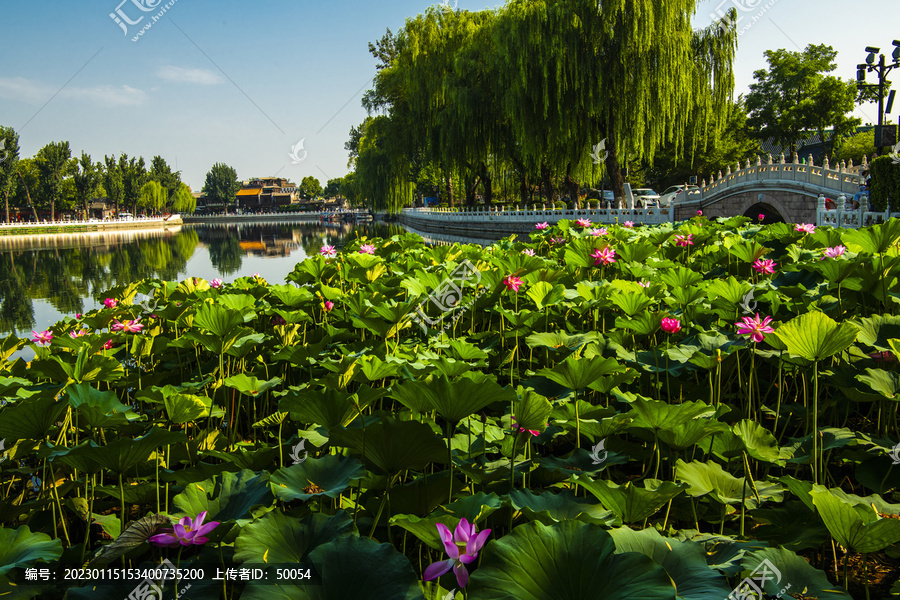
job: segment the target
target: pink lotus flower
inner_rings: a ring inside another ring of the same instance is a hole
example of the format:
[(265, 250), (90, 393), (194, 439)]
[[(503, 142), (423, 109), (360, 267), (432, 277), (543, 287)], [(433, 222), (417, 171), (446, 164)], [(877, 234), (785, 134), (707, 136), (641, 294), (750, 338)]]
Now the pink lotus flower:
[(537, 430), (527, 430), (523, 427), (517, 426), (515, 417), (511, 418), (513, 428), (518, 432), (516, 433), (521, 433), (528, 432), (533, 436), (537, 436), (541, 433)]
[(543, 230), (548, 228), (550, 223), (546, 222), (542, 222), (544, 223), (537, 223), (534, 227), (538, 230)]
[(815, 232), (816, 226), (812, 224), (803, 223), (795, 225), (795, 231), (802, 232), (810, 234)]
[(280, 315), (275, 315), (272, 319), (271, 321), (273, 325), (278, 326), (283, 326), (286, 324), (286, 320)]
[(823, 260), (827, 257), (828, 258), (837, 258), (841, 256), (846, 252), (846, 248), (842, 245), (838, 245), (834, 247), (829, 247), (825, 249), (825, 253), (821, 260)]
[(112, 340), (108, 340), (105, 344), (104, 342), (103, 349), (105, 350), (109, 350), (115, 347), (116, 343), (115, 345)]
[(758, 219), (761, 223), (765, 218), (765, 214), (761, 213), (758, 215)]
[(661, 322), (661, 328), (664, 332), (669, 333), (676, 333), (681, 330), (681, 325), (679, 319), (667, 318), (663, 318)]
[(374, 255), (376, 248), (374, 245), (368, 244), (362, 244), (359, 249), (359, 253), (366, 254)]
[(638, 282), (640, 286), (645, 288), (649, 288), (651, 284), (649, 282), (641, 281), (639, 282)]
[(701, 216), (703, 215), (703, 211), (701, 210), (697, 210), (697, 216)]
[(70, 337), (75, 338), (77, 338), (85, 336), (88, 332), (88, 330), (84, 329), (79, 329), (81, 330), (74, 331), (70, 331), (69, 333)]
[(75, 317), (79, 320), (81, 319), (83, 315), (80, 313), (76, 313)]
[(562, 237), (553, 237), (555, 238), (551, 238), (551, 243), (556, 244), (564, 244), (566, 240)]
[(106, 308), (114, 308), (117, 306), (118, 302), (116, 299), (112, 298), (106, 298), (103, 303)]
[(690, 245), (694, 245), (692, 234), (688, 234), (687, 236), (680, 234), (678, 234), (673, 237), (677, 245), (683, 247), (689, 246)]
[(214, 278), (210, 283), (210, 286), (215, 289), (218, 289), (222, 287), (224, 283), (222, 279), (218, 278)]
[(773, 333), (774, 329), (768, 325), (772, 321), (772, 317), (766, 317), (761, 321), (758, 312), (754, 318), (748, 317), (743, 317), (741, 322), (735, 324), (738, 328), (738, 335), (749, 335), (753, 342), (761, 342), (765, 338), (764, 334)]
[(591, 223), (591, 221), (587, 219), (578, 219), (576, 222), (580, 227), (585, 228), (590, 227)]
[(111, 331), (116, 332), (121, 331), (127, 333), (140, 333), (144, 325), (140, 323), (140, 318), (135, 320), (131, 320), (126, 323), (122, 323), (117, 320), (114, 320), (113, 324), (110, 328)]
[(616, 253), (612, 248), (607, 246), (606, 248), (598, 249), (590, 256), (595, 259), (595, 266), (602, 265), (608, 265), (616, 262)]
[(509, 275), (501, 281), (506, 286), (508, 291), (512, 291), (517, 293), (523, 284), (521, 279), (513, 275)]
[(203, 511), (193, 520), (189, 517), (184, 517), (175, 524), (172, 531), (151, 536), (148, 540), (151, 543), (158, 546), (171, 547), (195, 545), (201, 545), (206, 544), (209, 540), (206, 536), (220, 524), (217, 522), (203, 523), (207, 515), (207, 511)]
[(53, 334), (49, 329), (39, 333), (33, 330), (33, 336), (32, 341), (37, 344), (41, 346), (45, 346), (50, 344), (53, 338)]
[(328, 258), (336, 256), (337, 253), (335, 247), (331, 245), (323, 245), (320, 250), (320, 254), (321, 254)]
[(634, 222), (632, 221), (625, 221), (623, 225), (623, 227), (628, 228), (633, 228), (634, 226)]
[(522, 254), (530, 256), (535, 256), (535, 252), (534, 250), (530, 248), (527, 248), (522, 251)]
[(759, 259), (754, 262), (752, 266), (758, 273), (763, 274), (773, 274), (777, 265), (774, 260), (768, 259)]
[(603, 227), (599, 228), (594, 228), (590, 230), (590, 234), (595, 237), (600, 236), (606, 235), (608, 233), (607, 228)]
[(326, 301), (324, 304), (324, 308), (326, 312), (330, 312), (334, 307), (334, 303), (330, 301)]
[(449, 559), (431, 564), (425, 569), (423, 580), (428, 581), (438, 578), (453, 569), (458, 583), (460, 587), (464, 587), (468, 584), (469, 575), (465, 565), (472, 563), (476, 558), (490, 535), (491, 529), (486, 529), (478, 533), (475, 524), (470, 524), (464, 517), (456, 527), (455, 534), (451, 534), (449, 528), (439, 522), (436, 526)]

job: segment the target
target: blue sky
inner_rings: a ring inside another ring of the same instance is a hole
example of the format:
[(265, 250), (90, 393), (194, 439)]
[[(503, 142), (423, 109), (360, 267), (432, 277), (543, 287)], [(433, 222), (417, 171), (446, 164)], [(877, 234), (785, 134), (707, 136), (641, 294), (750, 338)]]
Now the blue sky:
[[(381, 37), (387, 27), (396, 32), (408, 17), (424, 11), (430, 2), (413, 0), (312, 2), (307, 0), (214, 1), (178, 0), (134, 43), (132, 39), (170, 0), (94, 0), (79, 2), (6, 0), (3, 4), (4, 39), (0, 83), (0, 124), (14, 127), (21, 134), (22, 156), (31, 156), (49, 141), (69, 140), (74, 155), (86, 150), (96, 162), (106, 154), (143, 155), (148, 162), (157, 153), (182, 172), (183, 178), (195, 191), (201, 189), (206, 172), (217, 161), (234, 166), (240, 179), (277, 174), (297, 182), (309, 174), (324, 182), (347, 173), (345, 145), (350, 127), (366, 118), (359, 101), (376, 70), (366, 44)], [(739, 4), (743, 17), (736, 69), (736, 94), (747, 91), (754, 70), (765, 67), (764, 49), (801, 49), (810, 43), (827, 43), (839, 50), (837, 73), (844, 78), (855, 78), (855, 65), (865, 59), (864, 47), (873, 44), (890, 53), (892, 40), (900, 37), (895, 0), (866, 0), (853, 4), (831, 0), (804, 2), (793, 0), (716, 0), (699, 3), (694, 25), (706, 26), (718, 9)], [(125, 34), (109, 15), (118, 9), (131, 21), (144, 17)], [(290, 148), (304, 139), (305, 159), (294, 165)], [(875, 109), (869, 105), (856, 113), (865, 121), (875, 121)], [(458, 0), (459, 9), (476, 10), (487, 6), (475, 1)], [(137, 3), (154, 10), (141, 11)]]

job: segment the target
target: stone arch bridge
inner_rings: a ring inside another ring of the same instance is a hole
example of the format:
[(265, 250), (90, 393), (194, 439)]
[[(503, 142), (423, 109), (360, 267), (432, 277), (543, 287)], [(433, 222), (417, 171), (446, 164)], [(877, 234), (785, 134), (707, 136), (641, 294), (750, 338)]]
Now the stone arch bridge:
[[(855, 171), (867, 167), (866, 161), (860, 169), (843, 163), (832, 169), (827, 161), (823, 166), (815, 166), (811, 162), (802, 164), (796, 159), (791, 163), (786, 163), (783, 154), (780, 162), (774, 163), (770, 155), (767, 165), (759, 157), (754, 165), (748, 160), (745, 166), (734, 171), (729, 168), (724, 176), (720, 171), (718, 177), (708, 184), (704, 181), (700, 187), (700, 193), (690, 195), (687, 200), (675, 203), (675, 220), (687, 219), (695, 215), (697, 210), (702, 210), (704, 215), (710, 218), (738, 216), (747, 216), (755, 219), (760, 214), (765, 214), (768, 222), (783, 220), (788, 223), (816, 223), (820, 220), (818, 200), (820, 196), (836, 202), (841, 195), (851, 197), (858, 192), (862, 177)], [(828, 208), (838, 208), (828, 203)]]

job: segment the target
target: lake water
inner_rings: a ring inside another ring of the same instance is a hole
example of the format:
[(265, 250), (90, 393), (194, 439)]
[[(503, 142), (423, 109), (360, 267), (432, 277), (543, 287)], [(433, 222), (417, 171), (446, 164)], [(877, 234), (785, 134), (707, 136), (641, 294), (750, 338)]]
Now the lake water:
[(309, 221), (216, 225), (188, 225), (164, 231), (157, 230), (0, 237), (0, 335), (12, 333), (30, 340), (32, 330), (43, 331), (64, 317), (84, 313), (101, 306), (105, 290), (146, 278), (156, 278), (179, 281), (195, 276), (210, 280), (218, 277), (227, 282), (258, 273), (270, 283), (282, 283), (298, 262), (318, 252), (323, 244), (330, 244), (340, 248), (358, 237), (389, 237), (405, 230), (397, 224), (376, 223), (323, 225)]

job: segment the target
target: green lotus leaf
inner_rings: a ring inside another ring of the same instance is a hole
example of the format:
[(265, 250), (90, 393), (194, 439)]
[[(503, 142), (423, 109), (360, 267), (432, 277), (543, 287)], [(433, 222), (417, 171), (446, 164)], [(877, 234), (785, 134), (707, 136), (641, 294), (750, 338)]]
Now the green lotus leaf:
[(70, 385), (67, 389), (69, 404), (76, 409), (84, 423), (91, 429), (102, 428), (114, 428), (140, 418), (130, 407), (120, 402), (115, 393), (111, 392), (102, 392), (85, 383)]
[(604, 509), (591, 500), (583, 498), (576, 498), (569, 490), (556, 493), (548, 491), (538, 495), (534, 494), (527, 490), (512, 490), (509, 495), (510, 501), (513, 508), (522, 512), (530, 521), (539, 521), (547, 525), (568, 520), (576, 520), (599, 525), (611, 526), (615, 519), (612, 512)]
[(785, 343), (790, 353), (811, 361), (819, 361), (845, 350), (855, 341), (859, 331), (856, 325), (849, 322), (837, 323), (826, 315), (820, 312), (807, 312), (780, 326), (774, 334)]
[(337, 455), (326, 455), (319, 459), (310, 458), (299, 464), (279, 469), (273, 473), (269, 481), (272, 491), (277, 498), (285, 502), (297, 499), (305, 501), (315, 496), (323, 495), (336, 499), (350, 484), (351, 480), (357, 479), (365, 475), (365, 469), (356, 459)]
[(5, 439), (8, 443), (23, 439), (43, 439), (53, 427), (67, 407), (67, 403), (63, 401), (56, 401), (53, 395), (49, 394), (8, 404), (0, 410), (0, 439)]
[(900, 520), (880, 517), (877, 510), (873, 506), (854, 502), (845, 494), (839, 494), (822, 486), (814, 486), (810, 493), (813, 503), (826, 526), (836, 541), (850, 551), (865, 553), (876, 552), (900, 541)]
[(799, 501), (789, 501), (783, 503), (779, 506), (771, 509), (762, 508), (752, 511), (751, 516), (755, 524), (752, 530), (755, 537), (768, 541), (775, 545), (782, 546), (795, 552), (818, 547), (829, 540), (829, 533), (821, 521), (812, 510)]
[(254, 397), (280, 384), (282, 380), (276, 377), (270, 380), (261, 381), (255, 377), (241, 373), (230, 377), (224, 380), (224, 384), (229, 387), (236, 389), (242, 394)]
[(471, 523), (478, 523), (482, 521), (495, 511), (501, 508), (502, 502), (499, 496), (495, 493), (485, 494), (483, 491), (478, 493), (466, 496), (450, 504), (441, 507), (438, 509), (459, 519), (465, 518)]
[(887, 371), (883, 369), (875, 369), (867, 368), (865, 374), (860, 374), (856, 375), (856, 379), (868, 385), (871, 389), (889, 399), (896, 399), (900, 391), (900, 374), (893, 371)]
[(239, 326), (245, 322), (244, 317), (240, 311), (231, 309), (211, 303), (205, 303), (198, 307), (194, 316), (194, 324), (210, 332), (219, 338), (224, 339), (232, 337), (237, 330)]
[(645, 555), (664, 568), (675, 584), (677, 597), (684, 600), (705, 600), (711, 598), (726, 598), (732, 591), (726, 579), (707, 565), (705, 548), (700, 544), (689, 541), (668, 540), (660, 535), (655, 529), (649, 528), (637, 532), (626, 526), (608, 531), (615, 543), (617, 554), (636, 552)]
[(585, 475), (573, 477), (573, 480), (592, 494), (607, 508), (611, 510), (626, 524), (644, 520), (650, 517), (671, 500), (683, 492), (687, 486), (670, 482), (660, 482), (653, 480), (645, 480), (645, 488), (638, 487), (629, 482), (621, 486), (602, 480), (593, 480)]
[(637, 398), (630, 405), (632, 410), (627, 414), (634, 419), (628, 429), (672, 430), (680, 425), (698, 417), (711, 415), (715, 413), (714, 408), (702, 402), (685, 402), (681, 404), (670, 404), (660, 401)]
[(445, 462), (447, 458), (447, 448), (441, 438), (429, 427), (423, 423), (412, 421), (398, 421), (385, 416), (381, 422), (366, 426), (364, 430), (360, 428), (338, 429), (334, 430), (332, 436), (333, 443), (351, 448), (355, 452), (363, 454), (364, 458), (383, 473), (392, 475), (408, 469), (420, 469), (432, 462)]
[(889, 220), (885, 223), (854, 230), (845, 230), (841, 236), (848, 249), (854, 252), (864, 252), (872, 254), (880, 254), (885, 252), (894, 245), (900, 235), (900, 224), (893, 220)]
[(87, 443), (74, 448), (67, 454), (74, 458), (85, 459), (117, 473), (124, 474), (138, 465), (148, 460), (158, 447), (187, 442), (186, 434), (179, 432), (173, 432), (154, 426), (144, 435), (137, 438), (120, 438), (101, 446), (92, 440)]
[(770, 431), (755, 421), (744, 419), (735, 425), (732, 429), (733, 433), (743, 442), (747, 454), (751, 457), (764, 462), (777, 463), (781, 460), (777, 439)]
[(601, 377), (624, 371), (625, 367), (621, 366), (615, 359), (610, 358), (606, 359), (601, 357), (583, 358), (579, 359), (570, 357), (558, 364), (552, 369), (545, 368), (538, 371), (537, 375), (545, 377), (571, 390), (578, 391), (587, 387)]
[(353, 519), (347, 512), (339, 511), (333, 517), (320, 513), (312, 513), (300, 519), (288, 516), (278, 511), (274, 511), (253, 522), (242, 527), (235, 541), (235, 561), (242, 563), (279, 565), (306, 562), (310, 552), (320, 545), (328, 543), (340, 537), (357, 534)]
[(391, 394), (399, 401), (413, 410), (421, 412), (421, 407), (427, 407), (452, 423), (456, 423), (469, 416), (478, 413), (492, 404), (500, 403), (508, 407), (516, 398), (515, 391), (510, 388), (504, 388), (492, 380), (484, 378), (480, 380), (462, 378), (452, 381), (443, 376), (431, 376), (425, 381), (406, 382), (392, 389)]
[(659, 439), (674, 450), (685, 450), (692, 447), (708, 436), (721, 433), (728, 430), (728, 426), (718, 421), (709, 419), (696, 418), (671, 428), (659, 430), (658, 435)]
[(207, 521), (217, 521), (224, 522), (246, 518), (254, 507), (260, 505), (269, 506), (273, 499), (267, 480), (267, 474), (259, 475), (248, 469), (236, 473), (224, 472), (210, 479), (201, 482), (188, 484), (182, 492), (174, 497), (173, 504), (178, 510), (178, 514), (193, 518), (203, 511), (208, 511)]
[(0, 576), (15, 568), (22, 568), (34, 565), (37, 561), (50, 562), (59, 559), (62, 554), (62, 542), (58, 539), (52, 539), (46, 534), (31, 531), (26, 525), (14, 530), (0, 527)]
[(318, 546), (308, 556), (321, 578), (321, 585), (299, 586), (290, 597), (300, 600), (425, 600), (419, 585), (419, 580), (408, 559), (388, 544), (380, 544), (370, 539), (353, 536), (343, 536), (329, 543)]
[[(744, 486), (744, 478), (737, 478), (723, 470), (719, 463), (694, 461), (687, 463), (679, 458), (676, 464), (676, 480), (686, 483), (690, 486), (687, 491), (690, 496), (695, 497), (709, 495), (721, 504), (739, 504), (743, 502), (746, 507), (751, 510), (759, 506), (751, 485)], [(780, 502), (783, 497), (783, 488), (779, 485), (773, 483), (754, 481), (754, 485), (762, 501), (773, 500)]]
[(330, 430), (348, 425), (356, 418), (365, 406), (361, 405), (358, 410), (355, 402), (356, 398), (354, 395), (331, 388), (320, 390), (306, 388), (299, 390), (290, 389), (278, 404), (279, 412), (290, 412), (291, 419), (298, 422), (315, 424)]
[(540, 310), (544, 310), (545, 308), (556, 304), (563, 300), (564, 297), (565, 287), (561, 285), (554, 285), (545, 281), (539, 281), (529, 288), (526, 293), (535, 303), (536, 307)]
[(518, 391), (519, 400), (514, 403), (514, 415), (518, 426), (528, 430), (533, 430), (542, 431), (546, 428), (549, 416), (553, 408), (549, 401), (543, 396), (532, 390), (519, 386)]
[[(789, 598), (799, 593), (820, 600), (851, 600), (851, 596), (841, 588), (830, 583), (825, 573), (811, 566), (807, 560), (790, 550), (781, 548), (763, 548), (746, 553), (741, 561), (742, 565), (749, 575), (755, 572), (761, 573), (764, 567), (771, 576), (766, 578), (762, 591), (770, 595), (775, 596), (788, 586), (790, 586), (782, 597)], [(763, 561), (769, 561), (765, 566)]]
[(517, 527), (509, 534), (498, 540), (490, 541), (482, 551), (483, 557), (471, 577), (467, 588), (469, 600), (622, 600), (638, 598), (645, 600), (676, 600), (675, 588), (665, 570), (646, 556), (635, 553), (616, 554), (614, 541), (609, 534), (597, 526), (575, 521), (568, 521), (548, 526), (536, 521)]

